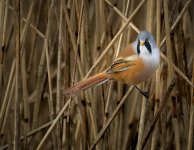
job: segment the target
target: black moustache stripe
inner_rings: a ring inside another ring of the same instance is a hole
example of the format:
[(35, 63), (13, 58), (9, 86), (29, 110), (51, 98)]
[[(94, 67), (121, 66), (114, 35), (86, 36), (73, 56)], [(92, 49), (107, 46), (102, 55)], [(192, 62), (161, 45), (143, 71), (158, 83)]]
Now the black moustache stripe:
[(137, 52), (139, 56), (140, 53), (140, 42), (138, 42), (137, 47)]
[(151, 46), (149, 42), (145, 42), (145, 46), (150, 53), (151, 55), (152, 51)]
[[(152, 51), (151, 46), (149, 42), (147, 41), (145, 41), (145, 46), (150, 53), (151, 55)], [(137, 47), (137, 52), (139, 56), (140, 53), (140, 42), (138, 40)]]

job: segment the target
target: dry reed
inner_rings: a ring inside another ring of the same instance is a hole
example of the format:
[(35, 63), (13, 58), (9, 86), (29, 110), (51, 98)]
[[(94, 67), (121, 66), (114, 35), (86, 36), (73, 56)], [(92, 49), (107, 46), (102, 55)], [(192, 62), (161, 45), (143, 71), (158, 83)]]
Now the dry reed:
[[(101, 1), (95, 0), (91, 1), (83, 0), (38, 1), (2, 0), (0, 4), (0, 149), (95, 149), (99, 150), (104, 149), (152, 149), (193, 149), (194, 111), (194, 76), (194, 63), (193, 59), (194, 35), (193, 21), (194, 15), (193, 0), (156, 0), (107, 0)], [(149, 90), (149, 99), (145, 99), (133, 86), (113, 81), (87, 90), (73, 97), (68, 97), (63, 94), (64, 89), (82, 80), (107, 68), (114, 60), (121, 49), (134, 40), (137, 34), (142, 30), (146, 30), (152, 33), (161, 52), (160, 66), (153, 77), (138, 87), (144, 90)]]

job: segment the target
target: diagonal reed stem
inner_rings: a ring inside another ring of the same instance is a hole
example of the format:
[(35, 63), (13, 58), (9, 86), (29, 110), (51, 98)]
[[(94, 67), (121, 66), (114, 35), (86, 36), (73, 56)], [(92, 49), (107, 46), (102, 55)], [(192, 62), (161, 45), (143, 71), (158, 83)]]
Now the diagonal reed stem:
[(163, 98), (162, 99), (161, 105), (158, 110), (158, 111), (153, 120), (150, 126), (150, 128), (149, 128), (147, 133), (146, 134), (144, 140), (143, 138), (142, 147), (143, 150), (153, 130), (154, 129), (157, 122), (167, 102), (167, 100), (168, 100), (171, 93), (177, 81), (177, 77), (175, 76), (168, 87), (165, 93)]

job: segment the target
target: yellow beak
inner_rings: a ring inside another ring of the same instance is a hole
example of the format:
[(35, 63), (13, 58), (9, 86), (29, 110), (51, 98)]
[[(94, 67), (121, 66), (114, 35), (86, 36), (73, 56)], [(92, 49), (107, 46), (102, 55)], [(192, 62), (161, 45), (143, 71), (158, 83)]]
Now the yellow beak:
[(146, 43), (144, 41), (140, 41), (140, 45), (142, 46)]

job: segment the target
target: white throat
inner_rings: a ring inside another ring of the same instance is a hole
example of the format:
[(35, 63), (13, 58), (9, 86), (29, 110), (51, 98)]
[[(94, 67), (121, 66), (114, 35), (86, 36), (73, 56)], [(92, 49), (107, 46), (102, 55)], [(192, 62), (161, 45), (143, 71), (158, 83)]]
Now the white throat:
[[(137, 54), (139, 57), (141, 57), (144, 62), (145, 67), (147, 71), (154, 72), (157, 68), (159, 64), (160, 60), (160, 54), (159, 50), (157, 46), (153, 46), (151, 43), (152, 52), (151, 50), (151, 54), (144, 45), (142, 46), (140, 46), (140, 51), (139, 55)], [(133, 46), (136, 51), (137, 49), (137, 45), (134, 41)], [(135, 52), (137, 53), (137, 51)]]

